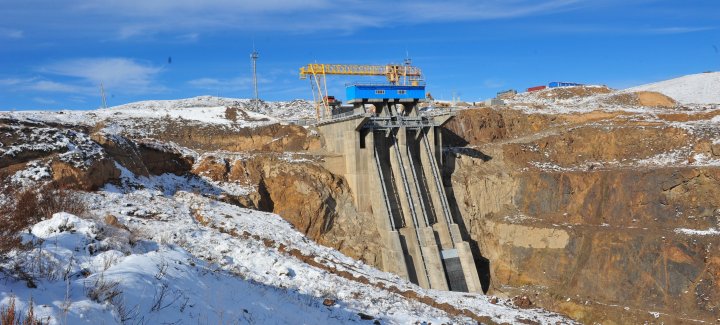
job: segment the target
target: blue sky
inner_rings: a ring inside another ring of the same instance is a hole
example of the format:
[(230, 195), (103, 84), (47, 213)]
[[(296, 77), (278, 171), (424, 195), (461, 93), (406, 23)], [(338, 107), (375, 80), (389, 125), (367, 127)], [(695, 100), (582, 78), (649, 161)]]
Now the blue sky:
[[(556, 80), (601, 84), (622, 88), (698, 72), (720, 70), (720, 0), (673, 1), (651, 0), (470, 0), (452, 1), (403, 0), (391, 1), (367, 0), (262, 0), (3, 0), (0, 4), (0, 109), (91, 109), (100, 106), (99, 83), (104, 83), (110, 106), (146, 99), (171, 99), (205, 95), (252, 97), (250, 54), (254, 43), (261, 56), (258, 63), (260, 97), (269, 100), (312, 99), (309, 83), (298, 78), (298, 68), (310, 62), (368, 64), (401, 63), (407, 53), (424, 72), (429, 90), (436, 98), (450, 99), (454, 93), (467, 102), (491, 97), (498, 91), (511, 88), (522, 89)], [(363, 79), (329, 78), (330, 92), (342, 96), (344, 83)]]

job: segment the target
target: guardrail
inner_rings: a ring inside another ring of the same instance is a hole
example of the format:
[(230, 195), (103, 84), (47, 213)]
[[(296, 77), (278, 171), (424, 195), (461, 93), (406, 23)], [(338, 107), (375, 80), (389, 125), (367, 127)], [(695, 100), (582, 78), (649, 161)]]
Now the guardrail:
[(314, 124), (317, 123), (317, 120), (313, 119), (292, 119), (288, 120), (283, 120), (282, 122), (295, 125), (302, 126), (309, 126)]
[(401, 127), (420, 128), (434, 125), (433, 121), (428, 119), (418, 118), (403, 118), (397, 119), (386, 117), (372, 117), (362, 128), (397, 128)]

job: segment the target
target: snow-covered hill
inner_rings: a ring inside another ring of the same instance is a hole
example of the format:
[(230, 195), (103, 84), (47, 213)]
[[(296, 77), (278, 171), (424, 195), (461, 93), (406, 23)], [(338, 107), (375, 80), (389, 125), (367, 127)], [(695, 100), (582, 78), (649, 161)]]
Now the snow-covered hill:
[[(255, 190), (236, 183), (229, 186), (195, 175), (164, 174), (140, 176), (114, 160), (121, 176), (95, 191), (76, 193), (89, 212), (76, 215), (61, 212), (32, 226), (21, 236), (30, 249), (17, 249), (0, 257), (0, 308), (7, 308), (15, 300), (15, 309), (24, 314), (32, 304), (35, 317), (51, 324), (332, 324), (360, 323), (393, 324), (432, 323), (500, 323), (537, 322), (545, 324), (572, 323), (562, 316), (539, 309), (519, 309), (508, 299), (497, 299), (479, 294), (425, 290), (392, 274), (380, 271), (309, 239), (278, 215), (244, 208), (224, 201), (228, 195)], [(18, 137), (8, 151), (29, 153), (36, 147), (20, 145), (25, 141), (40, 145), (46, 141), (55, 145), (46, 149), (52, 153), (68, 146), (70, 154), (89, 152), (81, 157), (83, 162), (112, 158), (98, 145), (82, 146), (88, 136), (78, 140), (79, 131), (50, 132), (51, 127), (36, 125), (42, 137)], [(38, 159), (10, 172), (9, 186), (34, 190), (52, 179), (53, 171), (46, 160)], [(18, 126), (6, 129), (15, 133), (30, 132)], [(8, 201), (5, 193), (0, 190), (0, 204)]]
[(688, 75), (673, 79), (639, 86), (626, 89), (626, 91), (651, 91), (658, 92), (670, 97), (683, 104), (720, 104), (720, 72), (710, 72), (708, 73), (703, 73)]
[[(297, 100), (286, 102), (267, 102), (261, 101), (257, 104), (248, 99), (226, 98), (207, 96), (200, 96), (191, 98), (172, 100), (153, 100), (136, 102), (104, 109), (88, 110), (32, 111), (0, 112), (0, 118), (7, 118), (54, 123), (93, 126), (99, 123), (114, 124), (132, 129), (142, 128), (142, 124), (155, 120), (181, 119), (187, 122), (239, 127), (255, 127), (279, 122), (283, 120), (303, 119), (313, 117), (315, 113), (312, 103), (302, 100)], [(237, 109), (234, 117), (228, 114), (228, 107)]]

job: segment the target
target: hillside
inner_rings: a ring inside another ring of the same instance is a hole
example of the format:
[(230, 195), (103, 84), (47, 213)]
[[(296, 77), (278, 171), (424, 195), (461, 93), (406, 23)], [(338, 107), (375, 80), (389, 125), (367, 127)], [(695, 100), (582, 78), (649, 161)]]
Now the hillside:
[[(249, 183), (255, 178), (251, 165), (258, 161), (263, 169), (272, 161), (276, 173), (289, 170), (316, 171), (320, 177), (328, 177), (342, 189), (342, 181), (316, 165), (314, 157), (288, 153), (260, 153), (198, 150), (157, 139), (123, 137), (126, 131), (106, 125), (133, 121), (134, 131), (146, 126), (142, 136), (153, 133), (148, 122), (158, 117), (157, 109), (125, 107), (102, 111), (45, 113), (1, 113), (0, 129), (6, 136), (0, 140), (0, 200), (6, 208), (1, 212), (5, 225), (26, 221), (19, 229), (22, 243), (3, 255), (0, 264), (3, 280), (0, 284), (0, 306), (12, 306), (23, 315), (32, 308), (35, 318), (54, 324), (175, 323), (280, 324), (301, 322), (309, 324), (368, 323), (384, 324), (433, 323), (513, 323), (517, 322), (570, 323), (564, 317), (539, 309), (520, 309), (508, 298), (499, 299), (484, 295), (427, 290), (314, 242), (298, 219), (287, 221), (270, 211), (286, 205), (278, 195), (287, 191), (286, 185), (273, 183), (273, 175), (260, 176), (260, 184)], [(199, 124), (226, 124), (242, 129), (262, 127), (248, 126), (258, 119), (273, 119), (250, 111), (231, 122), (222, 121), (221, 110), (205, 109), (206, 117), (195, 117)], [(338, 224), (323, 227), (321, 233), (338, 235), (346, 216), (333, 216)], [(233, 166), (230, 177), (215, 173), (213, 168), (219, 161)], [(165, 108), (160, 115), (173, 110), (189, 121), (195, 109)], [(3, 239), (10, 243), (14, 235), (3, 232)]]
[(625, 91), (650, 91), (662, 93), (674, 99), (683, 104), (720, 104), (720, 72), (712, 72), (708, 73), (703, 73), (688, 75), (672, 79), (629, 88)]
[[(427, 290), (377, 269), (383, 266), (383, 245), (372, 215), (358, 210), (349, 182), (337, 169), (338, 156), (322, 149), (327, 140), (316, 128), (295, 125), (290, 121), (314, 114), (308, 102), (263, 103), (260, 111), (247, 100), (208, 97), (134, 103), (105, 110), (45, 112), (0, 112), (0, 153), (1, 207), (14, 207), (35, 197), (40, 206), (67, 207), (46, 198), (73, 195), (85, 211), (32, 211), (30, 221), (15, 228), (29, 247), (19, 247), (2, 260), (1, 304), (6, 307), (14, 295), (18, 309), (26, 310), (31, 296), (37, 315), (51, 316), (56, 322), (117, 323), (128, 317), (145, 323), (285, 323), (300, 318), (310, 323), (530, 323), (703, 324), (720, 319), (720, 256), (716, 248), (720, 243), (720, 109), (715, 105), (685, 104), (658, 92), (615, 90), (602, 86), (583, 86), (518, 94), (501, 106), (460, 108), (442, 128), (442, 180), (463, 237), (473, 244), (486, 295)], [(118, 294), (100, 295), (88, 289), (105, 283)]]

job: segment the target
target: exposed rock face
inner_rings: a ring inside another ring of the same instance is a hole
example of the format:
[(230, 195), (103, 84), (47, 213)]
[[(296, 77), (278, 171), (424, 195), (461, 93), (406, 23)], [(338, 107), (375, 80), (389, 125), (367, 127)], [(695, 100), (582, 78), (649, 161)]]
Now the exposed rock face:
[(0, 127), (8, 136), (2, 138), (0, 149), (0, 176), (4, 178), (13, 174), (30, 161), (42, 161), (41, 165), (49, 167), (50, 177), (55, 184), (61, 187), (88, 191), (97, 189), (107, 183), (118, 179), (121, 173), (116, 164), (120, 165), (139, 176), (158, 175), (165, 173), (184, 174), (191, 170), (193, 160), (172, 147), (149, 140), (138, 142), (116, 135), (110, 135), (103, 133), (85, 134), (87, 130), (75, 129), (57, 125), (11, 121), (6, 121)]
[[(457, 204), (467, 235), (477, 242), (483, 255), (490, 263), (490, 294), (535, 292), (534, 304), (565, 313), (580, 321), (615, 324), (652, 322), (681, 323), (685, 318), (714, 322), (720, 314), (720, 250), (720, 236), (694, 234), (684, 229), (703, 230), (720, 229), (720, 168), (691, 161), (698, 155), (703, 159), (713, 159), (713, 136), (655, 122), (649, 123), (637, 117), (624, 118), (599, 114), (573, 117), (530, 115), (522, 122), (523, 114), (513, 111), (470, 110), (461, 114), (447, 126), (454, 134), (464, 134), (471, 148), (447, 151), (445, 171), (450, 179), (452, 198)], [(682, 153), (672, 162), (663, 161), (668, 153)], [(539, 130), (531, 126), (538, 121), (546, 127)], [(513, 120), (523, 128), (510, 127)]]
[(651, 107), (673, 108), (679, 104), (673, 99), (660, 93), (645, 91), (638, 91), (640, 92), (623, 93), (612, 96), (606, 101), (611, 104)]
[(192, 149), (209, 151), (220, 150), (239, 152), (253, 151), (278, 152), (292, 151), (315, 150), (320, 148), (320, 141), (319, 136), (311, 134), (308, 130), (300, 126), (292, 125), (273, 124), (265, 126), (242, 128), (224, 126), (187, 123), (179, 120), (168, 120), (159, 125), (155, 126), (149, 130), (148, 136), (166, 141), (170, 141)]
[(101, 159), (90, 163), (89, 167), (78, 167), (62, 161), (51, 161), (52, 180), (62, 188), (75, 189), (88, 191), (97, 189), (109, 181), (116, 179), (120, 177), (120, 172), (115, 166), (113, 161), (108, 159)]
[(317, 163), (306, 161), (295, 161), (269, 154), (257, 154), (246, 158), (233, 161), (209, 156), (200, 162), (193, 172), (217, 180), (238, 182), (255, 186), (258, 190), (252, 196), (254, 206), (260, 209), (277, 213), (309, 237), (324, 245), (336, 248), (347, 255), (364, 261), (374, 265), (378, 263), (380, 245), (375, 239), (379, 236), (372, 218), (358, 213), (352, 203), (352, 196), (344, 179), (332, 174)]

